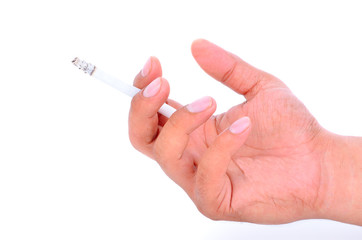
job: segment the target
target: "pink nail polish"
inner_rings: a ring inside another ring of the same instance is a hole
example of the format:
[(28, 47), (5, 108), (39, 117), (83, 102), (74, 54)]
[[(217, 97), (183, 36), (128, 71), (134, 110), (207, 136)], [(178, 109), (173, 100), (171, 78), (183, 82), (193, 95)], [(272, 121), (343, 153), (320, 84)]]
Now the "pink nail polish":
[(233, 123), (229, 128), (230, 132), (234, 133), (235, 134), (239, 134), (245, 131), (250, 125), (250, 121), (249, 117), (243, 117)]
[(149, 73), (151, 69), (151, 58), (148, 58), (148, 59), (141, 71), (141, 73), (142, 77), (146, 77)]
[(158, 78), (156, 79), (149, 84), (143, 91), (143, 96), (146, 97), (152, 97), (156, 95), (159, 91), (161, 86), (161, 78)]
[(205, 96), (207, 97), (200, 98), (202, 99), (197, 100), (192, 103), (187, 105), (186, 107), (190, 112), (195, 113), (201, 112), (205, 110), (211, 106), (212, 105), (212, 101), (211, 97)]

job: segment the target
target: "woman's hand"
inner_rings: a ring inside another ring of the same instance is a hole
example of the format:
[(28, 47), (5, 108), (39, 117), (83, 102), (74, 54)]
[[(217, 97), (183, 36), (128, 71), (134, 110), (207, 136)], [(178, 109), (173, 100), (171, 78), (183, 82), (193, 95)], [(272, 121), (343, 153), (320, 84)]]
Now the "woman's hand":
[[(307, 218), (320, 218), (324, 215), (326, 195), (329, 190), (327, 182), (328, 176), (324, 160), (330, 145), (330, 134), (321, 127), (305, 107), (279, 79), (253, 67), (236, 56), (205, 40), (196, 40), (192, 46), (193, 56), (204, 71), (239, 94), (244, 95), (247, 101), (231, 107), (227, 112), (213, 116), (217, 104), (209, 96), (185, 106), (168, 99), (169, 84), (162, 76), (161, 63), (154, 57), (150, 58), (143, 70), (135, 77), (134, 86), (144, 89), (133, 98), (129, 118), (129, 134), (131, 142), (135, 148), (158, 162), (167, 175), (183, 188), (203, 214), (210, 218), (261, 223), (284, 223)], [(169, 119), (157, 113), (164, 101), (178, 110)]]

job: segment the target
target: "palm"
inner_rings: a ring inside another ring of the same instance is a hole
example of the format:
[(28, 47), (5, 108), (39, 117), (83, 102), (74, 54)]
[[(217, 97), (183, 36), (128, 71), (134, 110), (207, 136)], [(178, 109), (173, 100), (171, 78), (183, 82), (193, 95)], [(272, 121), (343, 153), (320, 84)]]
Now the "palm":
[[(306, 207), (313, 208), (317, 201), (318, 185), (320, 171), (318, 162), (313, 161), (313, 146), (315, 138), (319, 132), (320, 127), (301, 102), (285, 87), (268, 90), (260, 93), (246, 103), (236, 106), (224, 113), (212, 118), (192, 134), (185, 156), (189, 156), (190, 164), (198, 166), (198, 157), (214, 140), (220, 132), (229, 127), (233, 120), (243, 115), (247, 115), (252, 119), (253, 127), (247, 141), (232, 158), (225, 177), (224, 189), (220, 189), (219, 210), (229, 215), (231, 219), (240, 220), (244, 216), (248, 216), (252, 222), (254, 218), (260, 220), (261, 211), (266, 223), (270, 217), (274, 221), (277, 214), (280, 222), (287, 221), (302, 216)], [(215, 129), (211, 131), (203, 131), (210, 127)]]

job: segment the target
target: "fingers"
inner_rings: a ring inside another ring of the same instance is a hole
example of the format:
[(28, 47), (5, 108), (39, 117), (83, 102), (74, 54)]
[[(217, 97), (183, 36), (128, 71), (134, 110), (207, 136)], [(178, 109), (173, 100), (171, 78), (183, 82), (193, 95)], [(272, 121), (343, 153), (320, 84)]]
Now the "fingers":
[(212, 43), (202, 39), (200, 39), (193, 42), (192, 47), (192, 53), (195, 59), (202, 69), (211, 76), (237, 92), (245, 96), (248, 101), (252, 98), (262, 89), (274, 86), (275, 85), (281, 85), (285, 86), (283, 83), (271, 75), (255, 68), (242, 60), (238, 57), (228, 52)]
[[(151, 157), (152, 155), (152, 149), (153, 143), (158, 133), (159, 129), (158, 120), (158, 116), (157, 112), (162, 105), (168, 98), (170, 88), (168, 83), (165, 78), (158, 77), (153, 81), (145, 88), (134, 96), (132, 100), (131, 105), (129, 116), (129, 135), (132, 145), (137, 149), (147, 155)], [(146, 80), (144, 78), (139, 81), (142, 85)]]
[[(142, 91), (135, 96), (132, 101), (129, 116), (129, 135), (131, 143), (135, 148), (149, 156), (151, 156), (152, 143), (158, 132), (158, 116), (157, 111), (169, 94), (169, 85), (165, 79), (159, 79), (159, 92), (156, 91), (155, 96), (149, 97), (145, 97)], [(155, 57), (150, 57), (146, 62), (140, 72), (136, 76), (134, 80), (134, 86), (143, 89), (154, 80), (162, 76), (162, 69), (159, 60)], [(152, 87), (157, 87), (157, 80)]]
[[(157, 160), (165, 172), (177, 183), (187, 191), (186, 186), (186, 182), (189, 177), (194, 176), (194, 170), (193, 161), (186, 162), (180, 160), (183, 155), (184, 151), (188, 144), (190, 134), (209, 119), (216, 109), (216, 102), (210, 97), (204, 97), (176, 111), (166, 123), (157, 138), (154, 145), (154, 153)], [(197, 146), (201, 146), (201, 144), (197, 144)]]
[(147, 86), (150, 82), (157, 78), (162, 76), (162, 70), (161, 65), (158, 59), (157, 58), (152, 56), (146, 62), (144, 66), (140, 72), (137, 75), (134, 80), (134, 86), (138, 88), (142, 89)]
[[(228, 194), (231, 194), (231, 189), (224, 189), (228, 186), (231, 187), (230, 181), (226, 174), (230, 162), (232, 157), (245, 142), (250, 131), (250, 119), (247, 117), (243, 117), (236, 121), (227, 129), (222, 132), (204, 154), (201, 159), (197, 170), (196, 179), (196, 192), (198, 200), (201, 202), (202, 208), (210, 210), (216, 210), (215, 205), (219, 206), (222, 199), (218, 199), (225, 196), (225, 192), (229, 191)], [(220, 193), (224, 191), (224, 195)]]

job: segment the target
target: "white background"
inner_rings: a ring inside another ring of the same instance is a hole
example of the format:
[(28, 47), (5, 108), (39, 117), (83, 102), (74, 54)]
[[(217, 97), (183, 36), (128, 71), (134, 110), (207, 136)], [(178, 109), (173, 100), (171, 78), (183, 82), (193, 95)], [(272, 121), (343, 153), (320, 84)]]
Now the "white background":
[(165, 176), (156, 163), (134, 150), (128, 140), (127, 125), (129, 98), (77, 70), (70, 62), (77, 55), (130, 83), (151, 54), (159, 57), (164, 69), (164, 75), (171, 83), (171, 97), (185, 104), (205, 95), (213, 96), (218, 104), (218, 113), (244, 99), (204, 74), (191, 57), (190, 46), (194, 39), (205, 38), (222, 46), (257, 67), (281, 78), (307, 106), (325, 128), (338, 134), (362, 136), (361, 90), (362, 86), (362, 6), (357, 1), (123, 1), (3, 1), (0, 6), (0, 239), (245, 239), (362, 239), (362, 227), (323, 220), (311, 220), (276, 226), (267, 226), (243, 223), (214, 222), (203, 217), (181, 189)]

